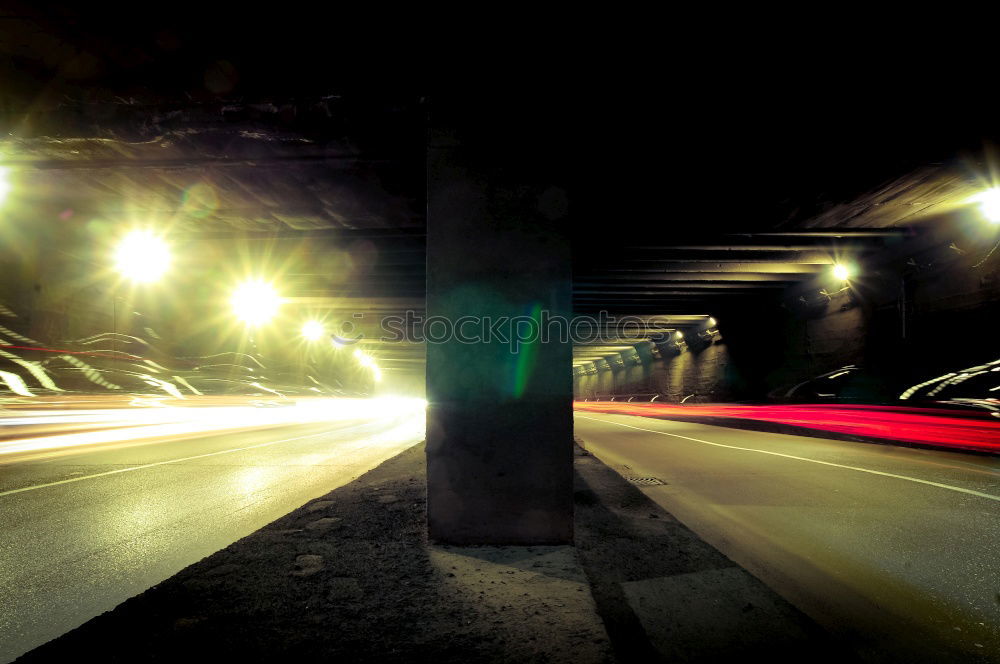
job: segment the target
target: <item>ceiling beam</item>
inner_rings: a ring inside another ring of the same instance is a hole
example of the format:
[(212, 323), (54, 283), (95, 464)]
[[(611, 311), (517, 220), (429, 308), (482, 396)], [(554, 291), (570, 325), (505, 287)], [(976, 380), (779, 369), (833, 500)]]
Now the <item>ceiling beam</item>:
[(633, 281), (653, 282), (692, 281), (725, 282), (729, 281), (750, 282), (785, 282), (792, 283), (799, 280), (789, 275), (751, 272), (714, 272), (682, 273), (667, 273), (651, 275), (646, 274), (626, 275), (608, 275), (588, 273), (574, 276), (574, 280), (577, 285), (599, 285), (603, 283), (617, 283)]
[(651, 261), (647, 263), (624, 266), (599, 266), (602, 274), (616, 274), (620, 273), (631, 274), (687, 273), (718, 272), (733, 273), (814, 274), (829, 269), (832, 260), (824, 264), (810, 264), (786, 262), (739, 262), (697, 261)]
[(607, 258), (593, 258), (602, 266), (656, 263), (667, 261), (698, 262), (786, 262), (808, 264), (827, 265), (834, 261), (833, 253), (826, 251), (784, 251), (762, 250), (742, 251), (735, 255), (731, 252), (717, 251), (692, 251), (669, 249), (661, 249), (653, 255), (637, 255), (631, 252), (620, 255), (617, 251), (609, 251)]
[(833, 227), (828, 227), (797, 231), (775, 231), (753, 232), (744, 234), (740, 233), (730, 233), (725, 235), (732, 237), (792, 237), (796, 238), (811, 237), (826, 238), (830, 237), (841, 238), (874, 238), (904, 236), (912, 234), (914, 230), (909, 227), (879, 228)]
[[(645, 290), (681, 289), (701, 292), (717, 290), (725, 290), (748, 291), (762, 288), (779, 289), (786, 287), (784, 282), (766, 282), (750, 283), (743, 281), (719, 283), (707, 282), (675, 283), (671, 282), (660, 284), (645, 282), (633, 286)], [(587, 289), (595, 289), (595, 292), (610, 289), (619, 289), (630, 285), (626, 282), (588, 284), (580, 283), (574, 287), (574, 292), (582, 292)]]
[(0, 166), (14, 169), (33, 170), (87, 170), (126, 169), (157, 169), (170, 170), (212, 167), (249, 167), (256, 168), (269, 165), (280, 166), (297, 163), (322, 163), (326, 166), (353, 169), (363, 165), (398, 164), (404, 160), (400, 159), (363, 157), (355, 155), (331, 154), (273, 154), (264, 156), (244, 157), (228, 157), (217, 155), (196, 155), (166, 158), (128, 158), (30, 159), (0, 160)]
[(328, 295), (298, 296), (283, 298), (287, 303), (333, 311), (368, 313), (396, 313), (402, 311), (412, 311), (422, 314), (426, 305), (424, 297), (347, 297), (340, 297)]
[[(426, 230), (422, 227), (355, 228), (342, 228), (338, 227), (305, 229), (299, 230), (287, 228), (271, 231), (243, 231), (234, 229), (233, 231), (189, 231), (172, 234), (171, 237), (201, 241), (208, 240), (259, 240), (286, 239), (325, 239), (345, 241), (360, 239), (367, 239), (387, 242), (386, 246), (376, 245), (379, 250), (424, 251), (426, 242)], [(282, 210), (279, 206), (273, 210)]]
[(651, 298), (666, 300), (688, 300), (699, 301), (709, 298), (716, 300), (724, 298), (734, 298), (751, 296), (764, 294), (755, 292), (744, 292), (740, 293), (727, 291), (689, 292), (674, 291), (652, 292), (618, 291), (617, 292), (574, 295), (573, 301), (578, 303), (597, 302), (647, 301)]

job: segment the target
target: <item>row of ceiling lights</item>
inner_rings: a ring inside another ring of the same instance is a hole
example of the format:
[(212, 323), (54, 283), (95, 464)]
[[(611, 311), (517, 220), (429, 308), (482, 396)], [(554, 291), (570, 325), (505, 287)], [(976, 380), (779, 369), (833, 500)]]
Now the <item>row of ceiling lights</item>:
[[(167, 272), (171, 263), (171, 253), (168, 245), (162, 237), (148, 230), (134, 230), (123, 238), (116, 249), (114, 260), (117, 271), (125, 278), (135, 283), (147, 284), (159, 281)], [(258, 278), (250, 278), (235, 287), (229, 300), (234, 316), (249, 327), (259, 327), (269, 322), (278, 312), (284, 301), (271, 282)], [(303, 321), (300, 331), (301, 336), (308, 342), (317, 342), (328, 336), (325, 326), (320, 320)], [(373, 359), (359, 349), (354, 349), (354, 356), (360, 365), (370, 370), (375, 381), (381, 380), (381, 371)], [(331, 345), (338, 348), (342, 345), (331, 335)]]
[[(966, 203), (978, 204), (979, 212), (985, 221), (994, 225), (1000, 225), (1000, 187), (994, 187), (985, 190), (968, 199)], [(843, 262), (837, 262), (832, 267), (832, 273), (835, 278), (844, 282), (848, 281), (858, 273), (855, 265)]]
[[(574, 367), (581, 367), (584, 373), (594, 374), (599, 370), (610, 370), (611, 361), (607, 359), (616, 355), (620, 356), (614, 360), (615, 365), (624, 366), (624, 360), (621, 353), (617, 349), (615, 353), (599, 354), (574, 358)], [(663, 338), (656, 341), (649, 339), (654, 345), (654, 357), (659, 357), (656, 345), (667, 345), (680, 349), (685, 342), (685, 334), (680, 330), (674, 330)], [(706, 339), (718, 333), (717, 327), (718, 323), (714, 317), (709, 316), (704, 322), (705, 329), (698, 333), (698, 336)], [(636, 365), (641, 364), (641, 357), (632, 345), (633, 352), (629, 355), (629, 359)], [(623, 347), (624, 352), (630, 347)], [(586, 365), (592, 365), (589, 369)]]

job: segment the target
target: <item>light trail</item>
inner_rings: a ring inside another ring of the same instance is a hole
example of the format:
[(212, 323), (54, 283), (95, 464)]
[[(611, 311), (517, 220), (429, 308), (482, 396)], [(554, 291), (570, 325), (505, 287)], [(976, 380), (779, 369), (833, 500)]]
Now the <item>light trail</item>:
[[(78, 409), (66, 408), (66, 401), (52, 404), (53, 408), (7, 410), (0, 420), (0, 464), (13, 460), (22, 461), (25, 456), (70, 450), (89, 445), (158, 440), (165, 441), (218, 433), (297, 425), (341, 422), (352, 420), (411, 417), (422, 424), (426, 403), (419, 399), (397, 398), (354, 399), (317, 397), (285, 402), (282, 406), (275, 403), (245, 401), (220, 405), (207, 399), (209, 405), (172, 405), (173, 400), (163, 400), (169, 405)], [(198, 399), (184, 399), (197, 404)]]
[(716, 418), (769, 422), (825, 431), (896, 441), (994, 453), (1000, 453), (1000, 421), (987, 413), (959, 413), (944, 409), (869, 405), (816, 404), (812, 405), (762, 405), (627, 403), (606, 401), (596, 402), (575, 401), (574, 408), (580, 411), (641, 416), (667, 419)]
[(0, 497), (66, 484), (102, 477), (140, 470), (169, 464), (182, 463), (191, 460), (254, 449), (326, 435), (331, 432), (325, 431), (324, 432), (271, 441), (254, 445), (228, 449), (207, 453), (124, 468), (120, 468), (109, 471), (30, 486), (0, 492)]

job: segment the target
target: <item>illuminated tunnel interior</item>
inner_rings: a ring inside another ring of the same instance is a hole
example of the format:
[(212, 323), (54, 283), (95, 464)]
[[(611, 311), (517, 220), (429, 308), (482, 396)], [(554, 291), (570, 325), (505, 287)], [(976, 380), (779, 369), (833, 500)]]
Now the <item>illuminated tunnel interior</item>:
[[(683, 82), (636, 57), (604, 79), (594, 66), (572, 71), (531, 63), (541, 81), (479, 73), (453, 85), (429, 86), (415, 57), (432, 39), (390, 58), (388, 32), (354, 47), (338, 36), (354, 25), (276, 6), (263, 13), (179, 4), (145, 22), (110, 9), (14, 5), (0, 11), (0, 517), (0, 597), (14, 597), (0, 612), (0, 664), (33, 650), (41, 662), (73, 631), (200, 565), (213, 566), (180, 595), (202, 601), (201, 582), (273, 595), (232, 605), (276, 617), (293, 605), (320, 608), (288, 659), (324, 655), (407, 635), (385, 651), (452, 656), (458, 615), (496, 620), (466, 649), (488, 662), (485, 644), (504, 641), (499, 661), (555, 661), (578, 646), (583, 661), (732, 660), (669, 650), (664, 624), (698, 615), (687, 600), (738, 596), (732, 625), (816, 622), (868, 662), (935, 660), (911, 642), (906, 657), (879, 659), (876, 644), (931, 632), (948, 652), (1000, 651), (1000, 633), (982, 617), (995, 610), (996, 461), (1000, 448), (1000, 355), (994, 332), (1000, 298), (1000, 128), (992, 108), (937, 98), (908, 106), (868, 103), (854, 82), (797, 90), (803, 79), (715, 73)], [(346, 625), (395, 601), (411, 603), (332, 645), (316, 625)], [(209, 620), (187, 606), (168, 629), (214, 643)], [(489, 594), (499, 567), (523, 593)], [(728, 591), (685, 595), (716, 581)], [(374, 69), (383, 59), (402, 82)], [(558, 613), (560, 630), (539, 623)], [(677, 543), (703, 543), (696, 556)]]
[[(425, 126), (453, 122), (453, 116), (517, 118), (514, 107), (471, 97), (428, 106), (421, 98), (382, 100), (348, 97), (290, 100), (283, 105), (218, 104), (207, 120), (203, 107), (178, 108), (150, 125), (139, 107), (117, 107), (115, 119), (61, 127), (58, 113), (33, 120), (5, 148), (3, 161), (4, 263), (11, 275), (0, 285), (3, 387), (15, 399), (57, 390), (194, 397), (201, 394), (424, 395), (427, 236)], [(896, 160), (835, 181), (839, 190), (816, 193), (815, 187), (829, 188), (834, 165), (801, 167), (785, 191), (769, 179), (730, 183), (731, 195), (711, 209), (712, 225), (680, 221), (701, 210), (686, 201), (656, 224), (631, 222), (652, 204), (655, 188), (638, 162), (608, 174), (570, 166), (570, 137), (552, 131), (558, 111), (543, 97), (531, 109), (534, 127), (485, 137), (467, 122), (461, 130), (490, 150), (508, 140), (503, 159), (514, 160), (540, 133), (547, 136), (531, 177), (550, 180), (535, 202), (544, 216), (570, 217), (568, 239), (572, 251), (573, 391), (577, 399), (646, 393), (672, 403), (767, 400), (801, 382), (853, 365), (870, 374), (866, 387), (847, 398), (887, 403), (921, 381), (995, 360), (991, 348), (949, 340), (980, 336), (981, 322), (991, 313), (997, 290), (993, 189), (984, 173), (969, 177), (970, 164), (936, 144), (904, 150)], [(954, 391), (950, 397), (991, 403), (990, 387)], [(767, 201), (783, 197), (783, 217), (761, 218)], [(91, 114), (94, 102), (76, 101), (59, 112)], [(628, 231), (604, 231), (605, 219), (629, 220)], [(890, 133), (879, 150), (898, 150), (904, 136)], [(827, 151), (837, 156), (857, 147), (866, 135)], [(789, 177), (798, 167), (774, 165), (772, 171)]]

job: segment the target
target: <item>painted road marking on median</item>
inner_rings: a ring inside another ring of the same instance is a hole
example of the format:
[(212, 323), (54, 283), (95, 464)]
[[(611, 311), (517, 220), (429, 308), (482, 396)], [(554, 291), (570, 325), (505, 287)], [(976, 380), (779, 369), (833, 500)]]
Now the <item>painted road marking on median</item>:
[(187, 457), (114, 470), (80, 477), (76, 477), (49, 483), (19, 488), (0, 492), (0, 497), (43, 488), (76, 482), (99, 477), (134, 471), (157, 466), (182, 462), (202, 458), (259, 448), (286, 442), (305, 439), (330, 434), (333, 430), (263, 443), (244, 447), (224, 450)]
[(634, 429), (647, 432), (675, 437), (713, 446), (737, 450), (754, 452), (851, 470), (919, 483), (1000, 502), (1000, 496), (917, 478), (858, 467), (813, 459), (782, 453), (719, 443), (677, 434), (649, 429), (597, 418), (575, 415), (580, 418)]

